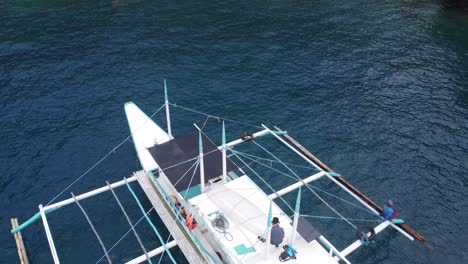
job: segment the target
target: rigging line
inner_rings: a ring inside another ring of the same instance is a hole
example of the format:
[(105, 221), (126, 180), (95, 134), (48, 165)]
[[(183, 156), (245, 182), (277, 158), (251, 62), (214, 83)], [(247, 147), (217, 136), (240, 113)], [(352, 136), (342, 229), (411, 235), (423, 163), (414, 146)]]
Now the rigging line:
[(171, 253), (164, 242), (164, 241), (161, 236), (154, 224), (153, 224), (150, 219), (146, 214), (145, 216), (145, 211), (141, 203), (133, 190), (130, 186), (126, 179), (125, 177), (126, 185), (128, 189), (131, 193), (138, 205), (141, 211), (144, 215), (147, 221), (150, 225), (157, 236), (160, 242), (165, 250), (168, 254), (173, 263), (175, 264), (177, 263), (173, 257)]
[(260, 126), (251, 124), (235, 120), (227, 118), (211, 115), (203, 112), (185, 107), (178, 104), (172, 103), (168, 103), (172, 106), (181, 108), (188, 111), (196, 113), (202, 115), (216, 117), (220, 118), (223, 120), (229, 121), (231, 122), (245, 125), (258, 128), (260, 128), (264, 129)]
[(199, 160), (196, 160), (189, 168), (178, 180), (174, 185), (173, 183), (174, 188), (184, 177), (185, 179), (185, 177), (190, 170), (198, 163), (199, 163)]
[(186, 197), (188, 193), (188, 190), (190, 187), (196, 172), (200, 163), (199, 160), (197, 163), (196, 161), (196, 166), (193, 173), (192, 174), (192, 175), (186, 190), (185, 191), (183, 198), (185, 201), (186, 199)]
[[(276, 194), (277, 194), (276, 190), (270, 185), (254, 170), (243, 160), (234, 152), (232, 152), (245, 166), (251, 170), (254, 174), (255, 175), (265, 184), (269, 187), (271, 191), (272, 191)], [(279, 195), (278, 196), (286, 205), (292, 212), (296, 211), (284, 200), (284, 198)]]
[[(278, 161), (265, 158), (253, 155), (245, 152), (237, 151), (236, 151), (237, 153), (242, 154), (246, 156), (248, 156), (261, 160), (263, 160), (271, 162), (280, 163)], [(309, 169), (313, 169), (318, 171), (315, 167), (311, 166), (307, 166), (295, 164), (284, 162), (286, 164), (290, 166), (301, 168)]]
[[(110, 253), (125, 237), (132, 231), (132, 227), (136, 227), (144, 218), (144, 216), (143, 216), (129, 229), (128, 229), (126, 233), (121, 237), (120, 238), (107, 252)], [(105, 256), (104, 254), (96, 263), (96, 264), (100, 262)], [(155, 208), (151, 208), (145, 213), (148, 214)]]
[[(354, 206), (367, 212), (373, 215), (377, 215), (375, 213), (366, 208), (353, 203), (333, 194), (319, 188), (309, 183), (306, 184), (313, 188), (328, 195), (340, 200), (344, 202)], [(281, 174), (294, 180), (298, 180), (296, 178), (290, 175), (272, 167), (266, 164), (257, 161), (258, 159), (257, 160), (253, 160), (253, 159), (237, 151), (234, 152), (236, 152), (242, 156), (253, 161), (251, 163), (255, 161), (257, 163), (272, 170)]]
[(128, 223), (130, 225), (133, 232), (138, 241), (138, 242), (146, 257), (149, 263), (152, 263), (147, 252), (147, 251), (142, 242), (129, 217), (120, 201), (120, 200), (113, 189), (110, 185), (108, 181), (106, 181), (107, 184), (112, 193), (120, 208), (125, 216)]
[[(302, 217), (306, 217), (322, 219), (328, 219), (339, 220), (343, 220), (342, 218), (336, 217), (325, 216), (311, 215), (301, 215), (303, 214), (299, 215)], [(378, 220), (363, 219), (347, 218), (347, 220), (354, 221), (374, 222), (378, 222)]]
[[(183, 164), (191, 161), (196, 160), (200, 157), (199, 156), (198, 154), (197, 156), (187, 160), (181, 162), (164, 168), (159, 168), (164, 171), (165, 170), (173, 168), (179, 166)], [(203, 154), (205, 156), (209, 155), (217, 151), (218, 151), (217, 147), (216, 149), (214, 149), (208, 152)]]
[[(305, 184), (301, 178), (290, 168), (285, 164), (283, 163), (284, 166), (300, 181), (320, 200), (331, 210), (339, 216), (346, 222), (354, 228), (357, 229), (357, 226), (356, 226), (345, 218), (345, 217), (329, 204), (314, 190), (309, 186)], [(262, 146), (256, 142), (252, 141), (257, 146), (262, 149), (277, 160), (281, 162), (282, 161), (278, 158), (272, 153)]]
[[(210, 195), (205, 195), (207, 196), (202, 199), (197, 199), (198, 204), (199, 203), (203, 203), (203, 202), (211, 199), (218, 195), (223, 194), (225, 190), (223, 189), (218, 191), (210, 190)], [(259, 191), (258, 188), (229, 188), (229, 190), (255, 190)]]
[[(86, 175), (103, 161), (109, 156), (113, 153), (121, 146), (132, 137), (132, 133), (129, 134), (131, 135), (129, 135), (115, 147), (104, 156), (97, 162), (86, 171), (82, 174), (63, 190), (51, 200), (46, 204), (49, 205), (59, 197), (67, 190)], [(160, 111), (165, 105), (164, 103), (163, 105), (152, 114), (149, 119), (150, 119)], [(142, 125), (135, 130), (135, 132), (141, 128), (148, 120), (146, 120)]]
[(220, 121), (220, 117), (216, 116), (214, 116), (208, 115), (205, 120), (203, 124), (203, 125), (200, 130), (203, 130), (207, 123), (209, 119), (209, 118), (213, 118), (217, 120), (219, 123)]
[(76, 198), (73, 192), (71, 192), (71, 196), (72, 196), (75, 202), (85, 217), (87, 221), (91, 227), (103, 250), (109, 264), (112, 264), (112, 262), (108, 254), (105, 246), (101, 238), (97, 232), (94, 226), (86, 212), (79, 202)]
[[(163, 251), (159, 259), (158, 264), (160, 264), (165, 253), (165, 251)], [(166, 245), (168, 243), (171, 237), (171, 235), (170, 233), (166, 241)]]

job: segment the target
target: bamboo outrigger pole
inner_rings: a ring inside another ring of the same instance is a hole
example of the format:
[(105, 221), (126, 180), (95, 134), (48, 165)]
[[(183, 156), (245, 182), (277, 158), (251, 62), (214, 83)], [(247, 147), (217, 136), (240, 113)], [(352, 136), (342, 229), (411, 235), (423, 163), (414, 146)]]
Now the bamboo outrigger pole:
[[(16, 242), (19, 258), (21, 264), (29, 264), (29, 261), (27, 256), (26, 251), (22, 237), (21, 232), (19, 231), (13, 234)], [(12, 226), (13, 229), (19, 226), (17, 218), (11, 218), (11, 222)]]
[[(342, 177), (338, 176), (339, 177), (333, 177), (349, 191), (360, 198), (364, 202), (374, 210), (378, 212), (382, 212), (382, 208), (376, 203), (368, 197), (361, 192)], [(286, 134), (282, 136), (292, 144), (310, 160), (316, 164), (322, 169), (327, 172), (334, 173), (335, 171), (330, 168), (299, 143), (290, 136)], [(431, 250), (432, 246), (428, 243), (424, 237), (405, 224), (395, 224), (401, 230), (408, 236), (419, 241)], [(282, 131), (281, 128), (274, 126), (277, 131)]]

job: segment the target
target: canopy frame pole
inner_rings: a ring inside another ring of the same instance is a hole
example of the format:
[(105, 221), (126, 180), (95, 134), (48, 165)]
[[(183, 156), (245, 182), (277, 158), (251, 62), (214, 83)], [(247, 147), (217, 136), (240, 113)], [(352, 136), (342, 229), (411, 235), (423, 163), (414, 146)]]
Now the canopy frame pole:
[(166, 118), (167, 122), (167, 126), (168, 134), (171, 139), (173, 139), (171, 127), (170, 113), (169, 108), (169, 103), (167, 89), (166, 79), (164, 79), (164, 86), (165, 102)]
[[(344, 190), (363, 205), (371, 211), (377, 215), (379, 215), (379, 213), (372, 207), (366, 203), (360, 198), (339, 182), (332, 176), (327, 172), (322, 169), (322, 168), (306, 157), (300, 152), (295, 148), (288, 143), (283, 139), (276, 134), (263, 124), (262, 123), (262, 127), (263, 127), (272, 135), (282, 143), (286, 146), (292, 150), (307, 162), (319, 170), (325, 173), (325, 176), (331, 180), (336, 184), (342, 189)], [(410, 240), (413, 242), (414, 238), (408, 234), (403, 230), (391, 222), (389, 222), (391, 226)]]
[(39, 210), (41, 215), (44, 227), (49, 245), (53, 259), (55, 264), (60, 264), (60, 263), (55, 246), (52, 236), (45, 213), (45, 212), (44, 208), (42, 204), (39, 205)]
[(271, 234), (272, 226), (272, 201), (270, 198), (270, 202), (267, 220), (267, 230), (266, 247), (266, 253), (265, 257), (268, 258), (270, 255)]
[(226, 142), (225, 123), (223, 119), (222, 128), (222, 178), (223, 182), (226, 182), (227, 178), (227, 163), (226, 150), (227, 152)]
[(292, 247), (294, 243), (295, 242), (297, 230), (299, 217), (300, 217), (300, 211), (301, 193), (301, 188), (299, 188), (297, 197), (296, 202), (295, 210), (294, 215), (293, 223), (293, 227), (290, 244), (291, 244)]
[(205, 182), (204, 167), (203, 150), (202, 133), (200, 129), (199, 131), (199, 156), (200, 164), (199, 162), (200, 172), (200, 184), (201, 192), (202, 194), (205, 190)]

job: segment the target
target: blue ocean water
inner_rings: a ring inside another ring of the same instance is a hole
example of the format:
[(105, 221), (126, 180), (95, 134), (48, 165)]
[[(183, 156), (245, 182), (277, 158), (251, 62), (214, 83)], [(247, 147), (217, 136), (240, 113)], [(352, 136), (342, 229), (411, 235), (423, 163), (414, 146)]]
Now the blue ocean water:
[[(393, 230), (386, 230), (373, 244), (354, 253), (349, 259), (355, 263), (468, 263), (467, 242), (468, 126), (468, 13), (443, 7), (438, 1), (385, 0), (329, 1), (155, 1), (137, 0), (91, 1), (1, 0), (0, 5), (0, 103), (2, 107), (0, 146), (0, 254), (4, 263), (15, 263), (18, 259), (14, 239), (9, 233), (11, 216), (24, 221), (38, 210), (38, 204), (45, 204), (129, 134), (123, 109), (124, 102), (133, 101), (149, 114), (163, 104), (162, 79), (167, 78), (171, 101), (209, 113), (257, 124), (279, 125), (357, 187), (379, 203), (391, 198), (407, 223), (426, 237), (434, 249), (430, 251), (419, 243), (409, 241)], [(63, 263), (96, 263), (103, 253), (77, 206), (69, 206), (50, 214), (49, 219), (59, 255)], [(133, 145), (129, 142), (114, 152), (105, 162), (62, 195), (62, 199), (70, 197), (71, 190), (77, 194), (129, 176), (139, 167)], [(110, 193), (82, 202), (109, 248), (129, 229)], [(31, 263), (52, 263), (41, 221), (22, 231)], [(355, 239), (354, 230), (345, 224), (326, 220), (314, 220), (324, 235), (341, 249)], [(192, 123), (203, 124), (205, 118), (174, 108), (173, 113), (174, 133), (179, 136), (193, 131)], [(142, 254), (135, 238), (131, 234), (111, 252), (112, 259), (123, 261)], [(137, 228), (148, 250), (160, 245), (147, 223), (143, 222)], [(135, 222), (141, 215), (126, 189), (118, 189), (117, 193)], [(332, 214), (311, 200), (302, 207), (310, 213)], [(250, 127), (228, 124), (228, 134), (231, 140)], [(289, 182), (278, 175), (270, 175), (272, 185), (281, 186)], [(209, 119), (207, 129), (219, 136), (219, 124)], [(151, 216), (162, 230), (164, 238), (168, 235), (154, 212)], [(176, 248), (171, 250), (181, 264), (186, 260)], [(343, 207), (348, 216), (366, 217)], [(164, 123), (164, 117), (158, 114), (156, 121)], [(140, 198), (144, 193), (135, 185)], [(263, 144), (271, 147), (272, 142), (265, 140)]]

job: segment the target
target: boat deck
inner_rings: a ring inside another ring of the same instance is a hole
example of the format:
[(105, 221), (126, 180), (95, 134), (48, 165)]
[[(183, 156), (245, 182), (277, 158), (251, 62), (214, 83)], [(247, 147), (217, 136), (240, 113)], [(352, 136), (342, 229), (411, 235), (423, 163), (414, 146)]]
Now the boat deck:
[[(267, 254), (267, 245), (259, 240), (257, 236), (267, 237), (267, 223), (270, 201), (267, 196), (249, 177), (245, 175), (224, 184), (215, 183), (208, 186), (205, 192), (189, 200), (192, 205), (199, 210), (198, 213), (203, 219), (206, 226), (215, 236), (218, 241), (224, 248), (231, 258), (230, 260), (235, 263), (279, 263), (279, 256), (283, 251), (282, 246), (290, 242), (293, 228), (291, 219), (273, 202), (272, 205), (272, 215), (278, 217), (285, 232), (285, 237), (282, 244), (277, 248), (270, 244), (268, 257)], [(297, 232), (293, 247), (298, 250), (297, 259), (292, 259), (287, 262), (291, 263), (338, 263), (334, 258), (330, 256), (328, 251), (324, 248), (315, 240), (309, 243)], [(215, 212), (222, 212), (228, 221), (229, 225), (223, 233), (214, 229), (211, 223)]]

